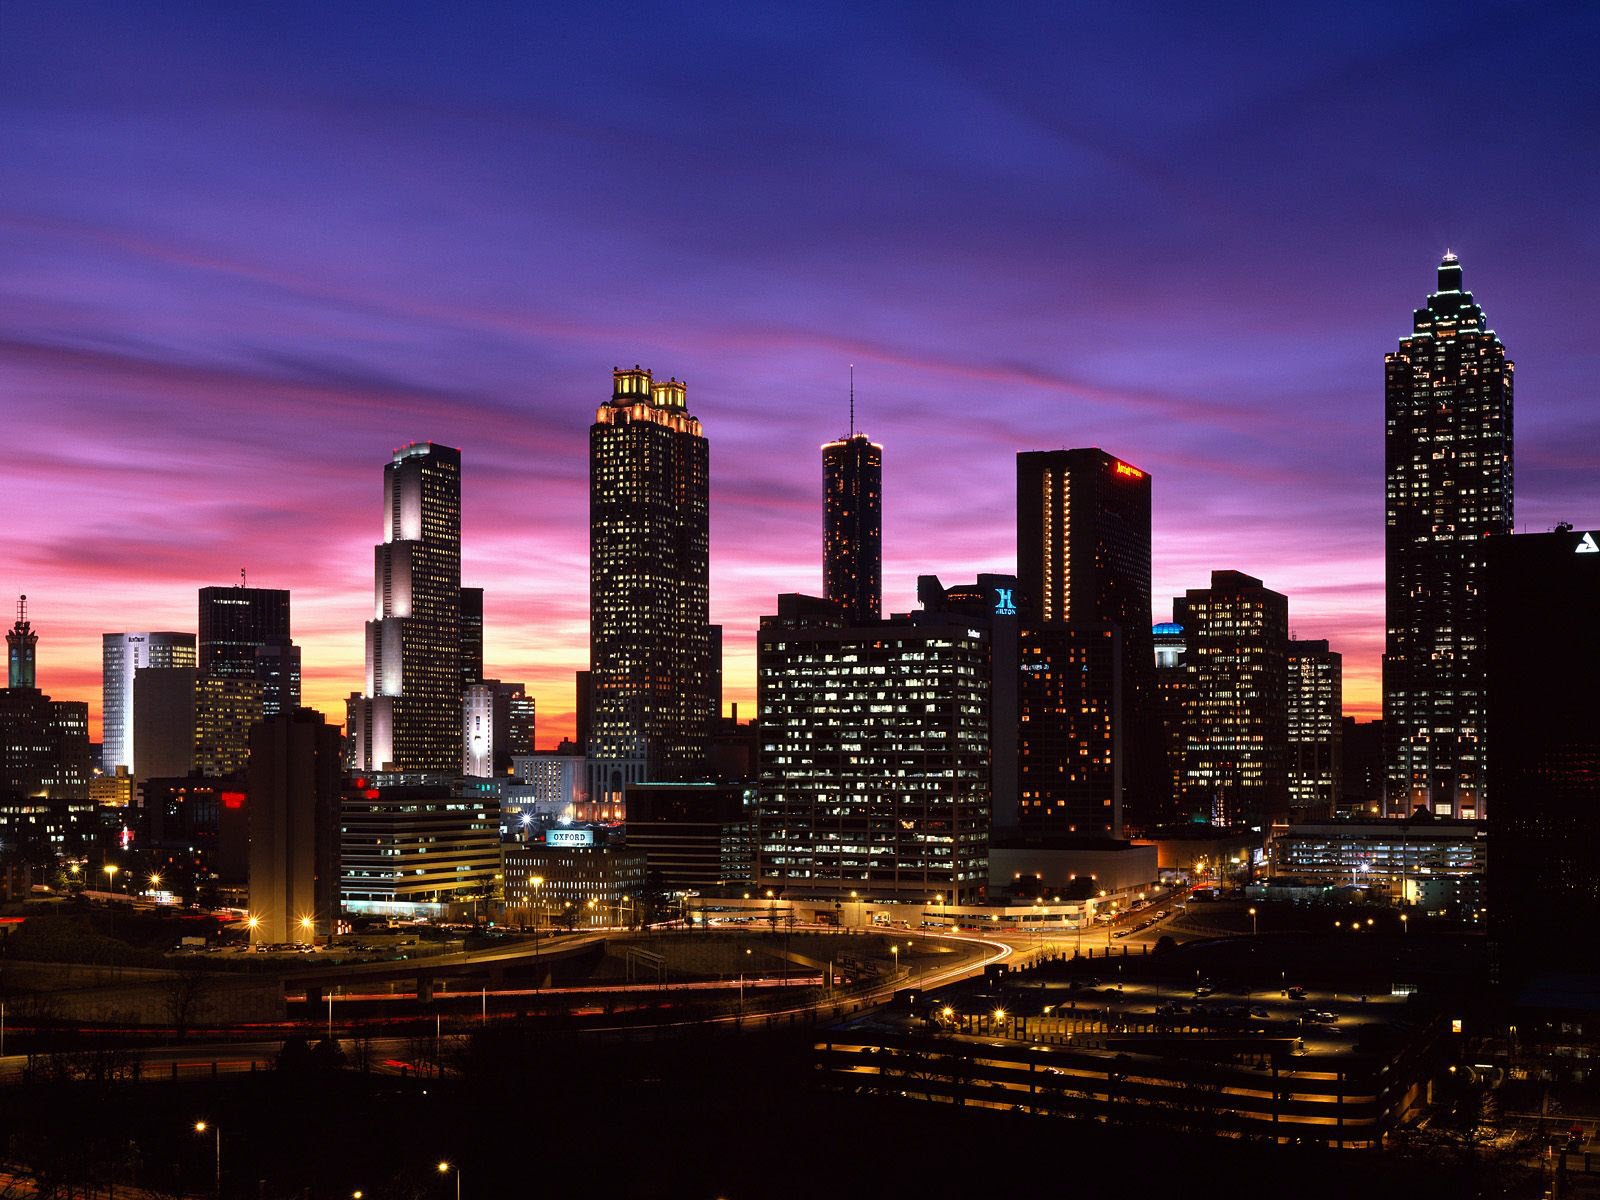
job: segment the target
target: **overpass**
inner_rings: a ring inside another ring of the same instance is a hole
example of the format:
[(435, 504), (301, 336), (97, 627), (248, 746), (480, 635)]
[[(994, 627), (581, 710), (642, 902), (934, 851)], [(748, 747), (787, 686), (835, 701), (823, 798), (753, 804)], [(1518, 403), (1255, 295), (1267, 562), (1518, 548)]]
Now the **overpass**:
[(545, 939), (480, 950), (418, 958), (344, 964), (292, 966), (279, 977), (285, 992), (304, 989), (309, 1002), (320, 1002), (329, 988), (379, 984), (403, 980), (414, 981), (418, 1000), (425, 1003), (431, 1001), (435, 984), (441, 979), (485, 978), (489, 987), (498, 989), (508, 971), (538, 970), (547, 964), (568, 960), (590, 953), (603, 945), (608, 933), (591, 933), (572, 937)]

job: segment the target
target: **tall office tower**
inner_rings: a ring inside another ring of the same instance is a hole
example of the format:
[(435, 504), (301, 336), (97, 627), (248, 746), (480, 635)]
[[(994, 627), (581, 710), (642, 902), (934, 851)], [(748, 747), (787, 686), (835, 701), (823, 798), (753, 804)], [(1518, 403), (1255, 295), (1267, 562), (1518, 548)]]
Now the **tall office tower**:
[(684, 383), (654, 381), (650, 372), (637, 367), (613, 370), (614, 396), (600, 408), (590, 434), (590, 664), (592, 695), (590, 799), (613, 797), (619, 803), (626, 782), (693, 780), (704, 773), (710, 725), (709, 542), (709, 449), (699, 421), (687, 412)]
[(1018, 755), (1019, 705), (1019, 618), (1016, 604), (1017, 582), (1015, 575), (979, 574), (973, 583), (944, 587), (936, 575), (918, 576), (917, 592), (919, 603), (929, 612), (955, 614), (987, 631), (990, 645), (989, 717), (991, 826), (1010, 827), (1018, 823), (1019, 796)]
[(1183, 626), (1174, 622), (1162, 622), (1153, 626), (1152, 633), (1155, 652), (1155, 694), (1158, 724), (1160, 728), (1163, 774), (1160, 790), (1162, 821), (1177, 821), (1186, 818), (1181, 801), (1184, 757), (1191, 706), (1191, 692), (1187, 667), (1187, 639)]
[(8, 688), (36, 688), (36, 648), (38, 636), (33, 630), (27, 616), (27, 596), (23, 595), (19, 597), (16, 622), (6, 635), (8, 650)]
[(1532, 969), (1593, 973), (1593, 940), (1574, 933), (1600, 923), (1600, 875), (1594, 868), (1594, 850), (1600, 839), (1600, 651), (1600, 530), (1583, 532), (1562, 525), (1554, 532), (1489, 539), (1485, 583), (1487, 648), (1486, 677), (1490, 788), (1488, 888), (1489, 909), (1502, 979), (1513, 984)]
[(492, 687), (484, 683), (472, 683), (463, 688), (462, 698), (463, 744), (461, 774), (482, 779), (495, 775), (494, 764), (497, 749), (495, 737), (495, 693)]
[(274, 638), (256, 649), (255, 678), (261, 686), (263, 716), (268, 718), (284, 713), (291, 713), (300, 707), (301, 691), (301, 649), (287, 638)]
[(1182, 800), (1187, 810), (1204, 813), (1219, 825), (1285, 821), (1288, 816), (1288, 597), (1265, 588), (1261, 580), (1233, 571), (1214, 571), (1209, 589), (1192, 589), (1174, 603), (1174, 619), (1185, 628), (1192, 709), (1186, 744)]
[(1357, 722), (1355, 717), (1343, 717), (1341, 745), (1343, 785), (1340, 808), (1354, 816), (1381, 816), (1384, 811), (1383, 721)]
[[(1077, 624), (1090, 633), (1115, 624), (1120, 637), (1121, 726), (1115, 731), (1123, 757), (1119, 773), (1099, 773), (1100, 787), (1117, 789), (1092, 798), (1095, 812), (1119, 812), (1139, 828), (1156, 823), (1162, 815), (1162, 777), (1151, 627), (1151, 478), (1147, 473), (1096, 448), (1017, 454), (1017, 555), (1025, 644), (1029, 631)], [(1081, 759), (1069, 736), (1051, 728), (1051, 715), (1068, 716), (1059, 704), (1069, 698), (1053, 685), (1048, 696), (1041, 695), (1020, 735), (1024, 773), (1031, 758), (1034, 766), (1034, 807), (1024, 806), (1024, 821), (1073, 824), (1067, 811), (1079, 812), (1090, 797), (1075, 783), (1073, 801), (1049, 791), (1052, 775), (1064, 781), (1070, 767), (1066, 761), (1046, 762), (1059, 749)], [(1114, 706), (1110, 692), (1102, 692), (1093, 703), (1102, 715)], [(1108, 688), (1113, 675), (1102, 671), (1100, 678)]]
[(1484, 735), (1484, 617), (1482, 590), (1487, 538), (1511, 532), (1513, 517), (1513, 365), (1472, 294), (1462, 290), (1462, 269), (1456, 256), (1447, 253), (1438, 270), (1438, 289), (1414, 315), (1413, 332), (1385, 357), (1386, 559), (1386, 639), (1383, 674), (1387, 805), (1391, 815), (1405, 815), (1421, 806), (1437, 814), (1482, 817), (1486, 811), (1487, 746)]
[(940, 895), (957, 904), (977, 898), (986, 885), (989, 817), (989, 640), (987, 632), (955, 613), (920, 613), (859, 626), (847, 624), (832, 601), (782, 594), (777, 615), (762, 618), (757, 653), (759, 728), (759, 887), (846, 900), (852, 896), (926, 903)]
[(103, 634), (103, 711), (102, 770), (112, 775), (119, 765), (134, 770), (135, 758), (134, 715), (134, 681), (137, 671), (146, 668), (195, 667), (197, 663), (195, 636), (191, 634), (170, 632), (138, 632)]
[(247, 797), (249, 841), (249, 901), (251, 914), (260, 920), (251, 933), (254, 940), (270, 943), (309, 942), (332, 933), (338, 916), (342, 755), (339, 729), (327, 725), (322, 714), (308, 708), (270, 718), (255, 727), (251, 735)]
[(1342, 719), (1342, 654), (1331, 651), (1327, 640), (1292, 640), (1288, 642), (1287, 673), (1288, 695), (1288, 781), (1291, 816), (1294, 820), (1325, 820), (1334, 816), (1343, 794)]
[(202, 676), (255, 678), (257, 671), (257, 651), (271, 642), (290, 639), (290, 594), (287, 590), (240, 587), (208, 587), (200, 589), (198, 595), (198, 668)]
[(483, 681), (484, 643), (484, 589), (462, 587), (460, 591), (460, 657), (461, 681), (463, 688)]
[(848, 623), (861, 624), (880, 618), (882, 583), (882, 447), (854, 429), (854, 397), (851, 391), (851, 430), (847, 437), (822, 445), (824, 496), (824, 596), (838, 605)]
[(461, 766), (460, 521), (461, 459), (459, 449), (415, 442), (396, 451), (384, 470), (384, 541), (375, 547), (375, 619), (366, 623), (366, 684), (364, 692), (350, 697), (347, 706), (351, 766), (356, 770), (457, 771)]
[(194, 769), (204, 776), (230, 776), (244, 773), (249, 761), (252, 728), (264, 718), (263, 687), (255, 678), (223, 677), (201, 675), (194, 682)]

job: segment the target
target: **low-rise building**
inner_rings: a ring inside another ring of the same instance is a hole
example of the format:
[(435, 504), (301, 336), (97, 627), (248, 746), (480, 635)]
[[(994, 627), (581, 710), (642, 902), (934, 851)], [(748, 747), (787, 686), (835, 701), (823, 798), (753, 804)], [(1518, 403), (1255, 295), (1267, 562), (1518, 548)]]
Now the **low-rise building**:
[(1288, 877), (1312, 883), (1361, 889), (1374, 899), (1417, 906), (1431, 912), (1451, 912), (1470, 917), (1481, 912), (1487, 843), (1486, 825), (1480, 821), (1433, 816), (1420, 809), (1414, 818), (1401, 820), (1307, 822), (1293, 825), (1276, 837), (1272, 856), (1274, 878)]
[(543, 842), (507, 842), (503, 844), (503, 898), (506, 923), (533, 928), (574, 927), (579, 925), (634, 924), (644, 919), (642, 900), (646, 878), (646, 852), (622, 844), (615, 831), (603, 827), (573, 826), (546, 831)]

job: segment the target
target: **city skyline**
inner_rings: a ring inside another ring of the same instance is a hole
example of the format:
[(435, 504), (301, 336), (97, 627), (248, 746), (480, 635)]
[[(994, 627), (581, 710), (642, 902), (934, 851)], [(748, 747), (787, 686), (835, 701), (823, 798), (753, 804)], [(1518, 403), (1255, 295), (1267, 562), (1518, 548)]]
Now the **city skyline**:
[[(273, 29), (138, 27), (94, 8), (90, 31), (42, 9), (16, 12), (0, 90), (8, 131), (0, 256), (17, 267), (0, 283), (0, 371), (27, 454), (9, 475), (4, 497), (27, 518), (0, 586), (30, 596), (44, 691), (99, 707), (101, 633), (192, 628), (195, 589), (236, 578), (293, 592), (307, 703), (331, 715), (359, 680), (373, 541), (370, 465), (414, 439), (463, 449), (463, 583), (486, 588), (486, 674), (526, 680), (539, 703), (541, 746), (572, 730), (572, 673), (586, 661), (586, 434), (598, 372), (637, 361), (686, 375), (712, 440), (711, 618), (727, 631), (726, 700), (752, 709), (756, 624), (781, 592), (819, 592), (822, 531), (813, 455), (841, 426), (854, 361), (861, 426), (891, 451), (884, 491), (884, 610), (913, 609), (917, 575), (1012, 571), (1013, 453), (1097, 444), (1154, 475), (1153, 618), (1216, 569), (1245, 571), (1290, 596), (1294, 632), (1344, 654), (1346, 712), (1377, 716), (1383, 627), (1382, 366), (1446, 247), (1456, 251), (1518, 365), (1518, 530), (1600, 521), (1582, 487), (1600, 439), (1582, 308), (1571, 304), (1593, 236), (1580, 217), (1597, 168), (1582, 154), (1580, 49), (1591, 14), (1462, 22), (1438, 54), (1429, 13), (1403, 14), (1380, 49), (1366, 32), (1275, 13), (1270, 30), (1294, 70), (1256, 61), (1250, 41), (1210, 28), (1095, 28), (1105, 64), (1061, 73), (1002, 70), (1022, 33), (956, 54), (951, 27), (889, 41), (872, 13), (795, 29), (769, 46), (757, 22), (702, 16), (668, 38), (698, 89), (611, 78), (604, 64), (661, 38), (648, 14), (612, 48), (578, 19), (565, 26), (548, 81), (482, 43), (479, 72), (429, 73), (422, 98), (384, 93), (384, 74), (417, 63), (425, 20), (371, 38), (372, 74), (336, 79), (336, 55), (296, 57), (295, 14)], [(1472, 156), (1391, 135), (1397, 104), (1426, 94), (1481, 122)], [(760, 92), (771, 54), (790, 67), (860, 36), (874, 71), (841, 72), (788, 98)], [(1192, 40), (1206, 70), (1141, 70), (1142, 93), (1115, 85), (1134, 56), (1180, 65)], [(716, 148), (720, 140), (765, 147), (764, 162), (798, 164), (788, 185)], [(1510, 38), (1520, 54), (1492, 98), (1471, 87)], [(109, 71), (87, 88), (82, 65), (130, 60), (143, 47), (164, 71)], [(371, 32), (352, 16), (318, 14), (334, 50)], [(609, 282), (625, 273), (677, 282), (618, 304)], [(1525, 171), (1501, 173), (1496, 152), (1514, 147)], [(639, 171), (653, 181), (636, 196), (618, 184)], [(1352, 73), (1373, 103), (1350, 105)], [(1375, 201), (1374, 172), (1394, 185)]]

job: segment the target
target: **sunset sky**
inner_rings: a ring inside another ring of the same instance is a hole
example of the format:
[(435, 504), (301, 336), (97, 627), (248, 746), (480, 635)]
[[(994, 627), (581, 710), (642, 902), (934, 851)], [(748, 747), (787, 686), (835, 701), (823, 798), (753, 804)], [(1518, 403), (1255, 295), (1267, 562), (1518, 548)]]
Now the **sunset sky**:
[(1098, 444), (1154, 475), (1156, 620), (1215, 567), (1245, 570), (1290, 595), (1292, 629), (1344, 651), (1347, 712), (1376, 716), (1382, 632), (1382, 366), (1450, 247), (1516, 363), (1516, 525), (1600, 524), (1600, 356), (1592, 298), (1600, 173), (1600, 8), (1509, 6), (866, 5), (84, 4), (8, 0), (0, 17), (0, 408), (5, 420), (3, 606), (28, 593), (45, 691), (100, 707), (100, 633), (196, 627), (196, 588), (238, 581), (291, 589), (308, 703), (343, 721), (342, 697), (359, 684), (385, 460), (402, 442), (436, 440), (463, 450), (463, 583), (486, 587), (488, 673), (531, 684), (543, 747), (572, 730), (572, 672), (587, 663), (587, 430), (617, 364), (682, 377), (712, 445), (712, 617), (726, 626), (728, 699), (752, 712), (755, 623), (779, 592), (820, 588), (820, 443), (845, 430), (847, 368), (854, 363), (860, 425), (885, 447), (885, 607), (913, 608), (915, 575), (1014, 569), (1014, 452)]

